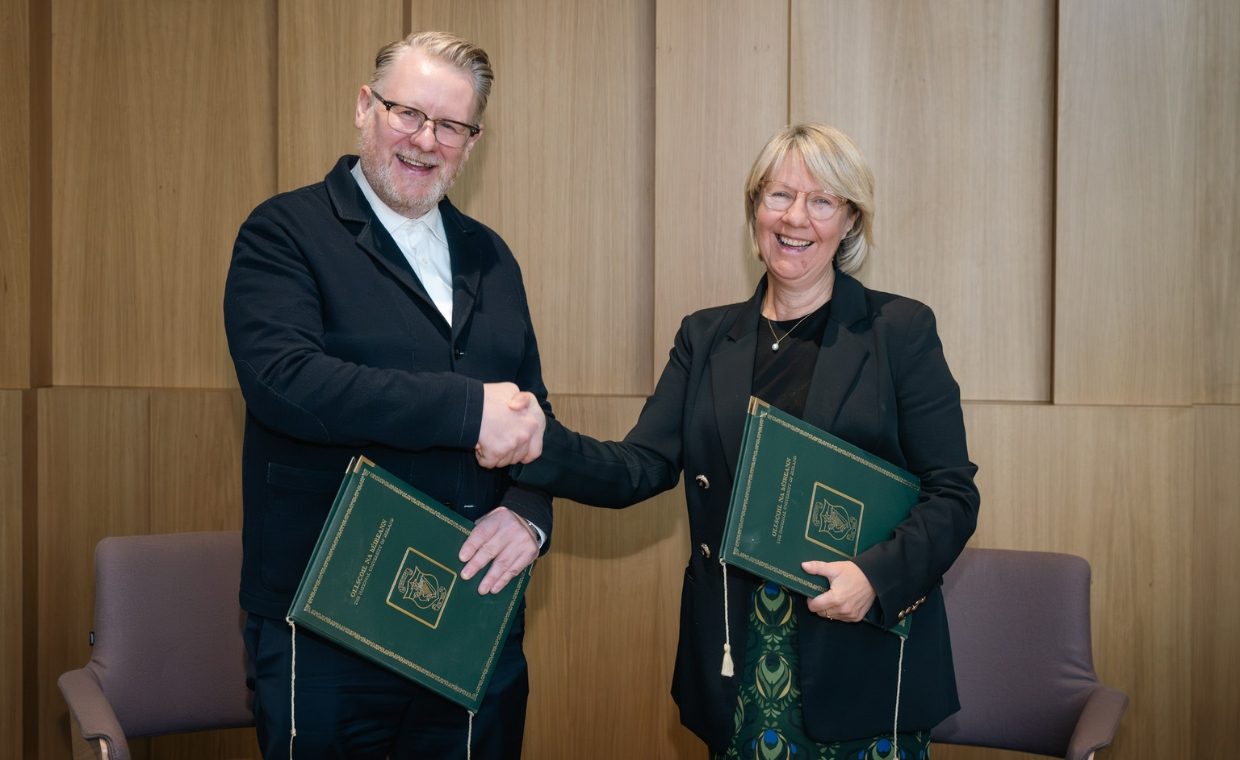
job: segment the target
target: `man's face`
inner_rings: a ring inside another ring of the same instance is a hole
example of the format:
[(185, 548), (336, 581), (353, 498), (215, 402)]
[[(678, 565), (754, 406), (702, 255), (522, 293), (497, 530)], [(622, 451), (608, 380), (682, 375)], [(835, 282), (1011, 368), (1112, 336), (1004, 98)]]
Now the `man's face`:
[[(361, 169), (377, 194), (391, 208), (410, 218), (426, 214), (445, 195), (463, 166), (479, 135), (472, 136), (464, 147), (454, 148), (438, 144), (430, 121), (416, 134), (404, 134), (389, 126), (387, 109), (373, 95), (369, 86), (362, 86), (358, 95), (354, 124), (358, 127)], [(414, 48), (398, 58), (384, 78), (374, 87), (384, 99), (421, 110), (431, 119), (445, 119), (472, 124), (474, 103), (473, 81), (469, 74), (450, 64), (430, 57)]]

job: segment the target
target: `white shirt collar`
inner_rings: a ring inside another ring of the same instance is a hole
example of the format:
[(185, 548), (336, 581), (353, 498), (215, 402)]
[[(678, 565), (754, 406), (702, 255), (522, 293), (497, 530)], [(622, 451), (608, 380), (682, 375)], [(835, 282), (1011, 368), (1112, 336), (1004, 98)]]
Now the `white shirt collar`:
[(432, 302), (448, 324), (452, 325), (453, 301), (453, 289), (450, 252), (447, 242), (441, 214), (436, 204), (427, 214), (413, 220), (398, 213), (379, 198), (361, 170), (359, 160), (350, 170), (381, 224), (388, 232), (421, 283)]
[(398, 235), (398, 231), (407, 224), (424, 223), (439, 243), (446, 247), (447, 242), (441, 214), (437, 204), (424, 215), (414, 218), (406, 217), (390, 207), (379, 197), (370, 184), (361, 168), (361, 158), (352, 167), (351, 172), (378, 219), (394, 240), (401, 241), (402, 237)]

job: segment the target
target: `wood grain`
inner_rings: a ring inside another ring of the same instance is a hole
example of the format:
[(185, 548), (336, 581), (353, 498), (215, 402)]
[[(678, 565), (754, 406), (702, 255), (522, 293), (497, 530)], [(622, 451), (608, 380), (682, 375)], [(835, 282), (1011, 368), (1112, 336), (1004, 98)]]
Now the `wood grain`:
[(1054, 396), (1055, 403), (1186, 404), (1192, 399), (1196, 374), (1193, 361), (1194, 257), (1183, 250), (1194, 242), (1195, 143), (1200, 104), (1198, 95), (1196, 6), (1171, 0), (1063, 0), (1060, 11), (1058, 75)]
[(1197, 552), (1191, 516), (1194, 489), (1193, 410), (1184, 408), (1154, 408), (975, 404), (965, 407), (971, 454), (978, 465), (982, 504), (978, 531), (971, 545), (1066, 552), (1086, 557), (1093, 570), (1092, 613), (1095, 667), (1102, 681), (1129, 694), (1130, 703), (1110, 756), (1142, 760), (1185, 755), (1190, 742), (1190, 589), (1195, 577), (1186, 558)]
[(747, 249), (743, 204), (745, 183), (751, 164), (768, 138), (787, 121), (788, 9), (786, 3), (753, 3), (742, 0), (660, 0), (657, 4), (656, 44), (655, 219), (655, 284), (653, 366), (656, 376), (663, 369), (682, 317), (698, 309), (748, 299), (764, 269)]
[[(0, 79), (0, 101), (6, 105), (0, 111), (0, 142), (5, 146), (0, 152), (0, 356), (6, 357), (0, 364), (0, 388), (24, 388), (30, 385), (30, 199), (30, 126), (29, 77), (6, 75)], [(6, 72), (29, 72), (29, 27), (28, 0), (0, 0), (0, 68)]]
[(876, 183), (876, 251), (860, 273), (867, 285), (921, 299), (935, 310), (946, 351), (966, 399), (1049, 401), (1050, 375), (1054, 209), (1054, 74), (1055, 6), (1053, 2), (980, 3), (964, 0), (926, 4), (886, 0), (875, 2), (793, 0), (790, 61), (790, 121), (825, 121), (842, 129), (859, 143), (874, 172)]
[[(626, 510), (596, 509), (557, 499), (552, 551), (538, 564), (528, 599), (528, 627), (525, 645), (531, 671), (531, 689), (524, 755), (535, 758), (587, 757), (620, 760), (637, 757), (697, 760), (706, 748), (683, 726), (669, 693), (678, 629), (680, 585), (688, 549), (687, 519), (682, 491), (678, 488)], [(636, 398), (557, 397), (553, 399), (559, 417), (574, 429), (606, 439), (619, 439), (635, 423), (642, 401)]]
[(1240, 407), (1232, 406), (1202, 406), (1194, 408), (1195, 436), (1195, 480), (1191, 561), (1192, 576), (1191, 599), (1191, 724), (1192, 749), (1188, 756), (1205, 757), (1218, 752), (1219, 747), (1234, 746), (1240, 733), (1235, 717), (1240, 714), (1240, 660), (1235, 655), (1236, 644), (1240, 641), (1240, 609), (1233, 601), (1240, 598), (1240, 556), (1235, 549), (1240, 533), (1240, 477)]
[(1240, 351), (1235, 351), (1240, 328), (1240, 194), (1240, 98), (1235, 94), (1240, 91), (1240, 3), (1224, 0), (1202, 0), (1195, 5), (1199, 8), (1201, 100), (1196, 150), (1196, 191), (1194, 199), (1199, 263), (1194, 302), (1196, 306), (1195, 317), (1197, 384), (1193, 402), (1207, 404), (1240, 404)]
[(149, 391), (132, 389), (47, 389), (38, 391), (38, 618), (39, 640), (38, 663), (39, 757), (48, 760), (70, 757), (68, 713), (55, 681), (62, 672), (83, 666), (90, 658), (88, 637), (93, 621), (94, 575), (94, 547), (105, 536), (149, 533), (150, 491)]
[[(243, 408), (237, 391), (82, 389), (52, 389), (39, 392), (39, 625), (42, 632), (39, 657), (40, 709), (40, 758), (69, 757), (67, 710), (54, 682), (61, 672), (84, 665), (91, 655), (86, 636), (93, 621), (94, 546), (104, 536), (240, 528), (240, 431)], [(130, 744), (136, 757), (195, 759), (258, 756), (253, 730), (234, 730), (135, 741)]]
[(253, 728), (242, 728), (164, 736), (141, 740), (150, 760), (261, 760), (262, 757)]
[[(960, 746), (935, 743), (932, 746), (932, 760), (1044, 760), (1045, 756), (1029, 754), (1020, 752), (987, 748)], [(1110, 750), (1104, 750), (1096, 755), (1098, 760), (1107, 760), (1106, 753)]]
[(23, 606), (25, 601), (23, 568), (27, 558), (23, 544), (23, 499), (25, 459), (23, 449), (23, 391), (0, 389), (0, 755), (14, 758), (22, 756), (23, 727), (23, 665), (24, 661)]
[(131, 0), (107, 3), (65, 0), (52, 8), (52, 89), (52, 129), (53, 383), (59, 385), (231, 387), (235, 382), (224, 339), (221, 315), (222, 287), (236, 230), (249, 210), (275, 190), (274, 1)]
[(517, 4), (467, 0), (410, 3), (413, 29), (448, 29), (481, 45), (490, 54), (496, 79), (484, 121), (485, 131), (451, 196), (467, 213), (499, 231), (520, 262), (536, 328), (546, 384), (555, 393), (644, 394), (652, 390), (650, 350), (653, 300), (654, 216), (652, 145), (654, 130), (654, 5), (648, 0), (603, 1), (531, 0)]
[[(748, 298), (762, 268), (745, 253), (741, 183), (762, 142), (788, 119), (829, 120), (855, 135), (879, 176), (878, 250), (862, 279), (931, 304), (961, 386), (984, 501), (975, 545), (1077, 552), (1094, 565), (1094, 651), (1100, 676), (1133, 699), (1116, 745), (1098, 758), (1202, 756), (1240, 743), (1236, 610), (1237, 468), (1240, 451), (1240, 132), (1240, 7), (1229, 0), (1095, 0), (911, 3), (540, 0), (384, 0), (369, 7), (290, 0), (126, 0), (119, 2), (0, 0), (0, 59), (14, 75), (0, 83), (0, 344), (0, 388), (57, 387), (0, 392), (0, 755), (69, 758), (68, 721), (54, 678), (89, 658), (94, 545), (103, 535), (237, 527), (241, 404), (224, 344), (218, 303), (234, 235), (246, 213), (273, 192), (320, 179), (338, 153), (353, 150), (352, 97), (379, 45), (413, 28), (446, 28), (477, 40), (493, 55), (498, 77), (482, 140), (452, 199), (505, 236), (523, 266), (553, 402), (569, 423), (606, 438), (623, 436), (662, 367), (681, 316), (699, 308)], [(528, 648), (532, 681), (525, 756), (702, 758), (668, 694), (687, 529), (680, 490), (620, 512), (558, 502), (553, 552), (540, 562), (530, 597)], [(137, 741), (137, 758), (256, 757), (251, 730)], [(1032, 758), (1022, 754), (936, 745), (937, 759)], [(36, 654), (23, 696), (21, 651)]]
[(240, 530), (242, 519), (240, 468), (244, 404), (239, 391), (216, 391), (152, 390), (150, 415), (151, 465), (150, 474), (151, 510), (151, 533), (227, 530)]
[(283, 191), (320, 181), (342, 153), (357, 153), (357, 131), (352, 122), (358, 88), (370, 79), (375, 54), (382, 45), (402, 37), (403, 0), (368, 1), (362, 13), (356, 3), (297, 0), (278, 0), (278, 65), (277, 109), (278, 161), (278, 188)]

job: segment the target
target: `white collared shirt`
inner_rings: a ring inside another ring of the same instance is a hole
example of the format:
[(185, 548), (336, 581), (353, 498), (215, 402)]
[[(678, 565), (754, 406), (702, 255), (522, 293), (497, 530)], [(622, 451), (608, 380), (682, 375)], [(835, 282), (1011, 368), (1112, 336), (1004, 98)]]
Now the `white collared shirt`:
[[(415, 219), (408, 218), (394, 210), (378, 197), (362, 171), (359, 158), (350, 171), (381, 223), (395, 241), (445, 320), (451, 325), (453, 311), (450, 256), (441, 214), (436, 204), (427, 214)], [(516, 515), (535, 532), (536, 542), (540, 548), (545, 544), (546, 534), (539, 526)]]
[(453, 301), (450, 256), (441, 214), (436, 204), (426, 215), (413, 219), (403, 216), (385, 203), (375, 192), (362, 171), (359, 160), (354, 165), (351, 172), (380, 222), (395, 241), (433, 302), (448, 324), (452, 324)]

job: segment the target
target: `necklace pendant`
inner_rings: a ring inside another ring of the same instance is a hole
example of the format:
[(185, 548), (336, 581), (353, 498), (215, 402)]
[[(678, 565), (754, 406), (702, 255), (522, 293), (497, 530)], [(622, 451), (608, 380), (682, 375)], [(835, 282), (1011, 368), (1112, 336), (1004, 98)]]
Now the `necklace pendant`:
[(779, 350), (779, 342), (777, 341), (771, 344), (771, 349), (773, 352)]

